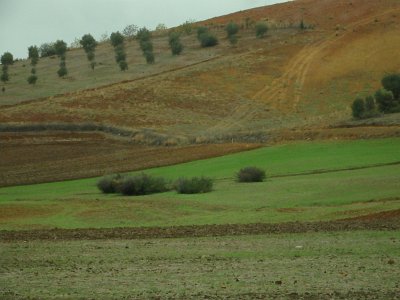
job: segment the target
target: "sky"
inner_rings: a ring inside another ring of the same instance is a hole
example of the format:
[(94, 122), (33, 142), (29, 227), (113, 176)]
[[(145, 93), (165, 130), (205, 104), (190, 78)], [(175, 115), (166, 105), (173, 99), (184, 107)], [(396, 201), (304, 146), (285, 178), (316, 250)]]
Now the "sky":
[(68, 45), (76, 39), (81, 37), (85, 34), (90, 33), (97, 39), (104, 33), (110, 34), (116, 31), (122, 31), (127, 25), (134, 24), (140, 27), (146, 27), (153, 30), (158, 24), (162, 23), (169, 27), (174, 27), (188, 20), (194, 20), (199, 21), (233, 12), (261, 6), (284, 2), (289, 0), (163, 0), (0, 0), (0, 55), (7, 51), (11, 52), (15, 58), (27, 58), (27, 48), (32, 45), (39, 46), (44, 43), (53, 42), (60, 39), (64, 40)]

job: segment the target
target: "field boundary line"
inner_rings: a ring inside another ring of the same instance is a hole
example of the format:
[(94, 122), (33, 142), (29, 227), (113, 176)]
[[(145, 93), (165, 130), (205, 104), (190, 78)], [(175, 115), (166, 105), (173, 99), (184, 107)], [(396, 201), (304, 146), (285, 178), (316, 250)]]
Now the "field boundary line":
[[(306, 172), (283, 174), (282, 174), (267, 176), (267, 178), (283, 178), (288, 177), (305, 176), (322, 174), (340, 172), (346, 171), (350, 171), (366, 169), (382, 167), (387, 166), (400, 165), (400, 161), (394, 161), (396, 162), (382, 163), (374, 164), (362, 166), (357, 166), (344, 168), (332, 169), (321, 169), (313, 170)], [(216, 179), (219, 181), (227, 180), (231, 180), (235, 178), (233, 177), (225, 177), (227, 178), (222, 178)]]

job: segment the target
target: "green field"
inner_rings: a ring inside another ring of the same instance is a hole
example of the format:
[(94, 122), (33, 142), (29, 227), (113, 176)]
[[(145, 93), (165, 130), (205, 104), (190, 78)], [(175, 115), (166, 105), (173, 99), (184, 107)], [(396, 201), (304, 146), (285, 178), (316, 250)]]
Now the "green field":
[(135, 240), (73, 241), (35, 241), (8, 243), (0, 243), (0, 299), (194, 299), (219, 299), (224, 298), (241, 299), (395, 299), (400, 290), (399, 282), (400, 232), (356, 231), (354, 232), (293, 234), (226, 237)]
[[(4, 188), (0, 189), (0, 229), (65, 228), (155, 226), (270, 222), (331, 220), (345, 218), (400, 208), (400, 165), (395, 163), (400, 161), (400, 139), (382, 139), (378, 140), (327, 142), (304, 142), (268, 147), (232, 155), (173, 166), (147, 170), (146, 173), (165, 177), (171, 180), (184, 176), (210, 176), (216, 179), (213, 193), (194, 195), (179, 195), (173, 192), (137, 197), (125, 197), (118, 195), (102, 195), (96, 187), (97, 178), (35, 185)], [(242, 184), (234, 182), (233, 176), (241, 167), (254, 165), (265, 169), (269, 177), (264, 183)]]

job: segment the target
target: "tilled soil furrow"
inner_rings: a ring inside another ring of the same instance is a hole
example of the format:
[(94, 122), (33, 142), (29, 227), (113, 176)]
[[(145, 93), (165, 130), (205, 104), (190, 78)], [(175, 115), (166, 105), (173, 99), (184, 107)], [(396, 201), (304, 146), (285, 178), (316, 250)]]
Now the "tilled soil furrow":
[(161, 238), (205, 237), (214, 236), (246, 235), (318, 232), (352, 231), (353, 230), (400, 230), (400, 209), (398, 210), (388, 211), (355, 218), (331, 221), (309, 222), (292, 222), (276, 224), (265, 223), (245, 224), (201, 225), (164, 227), (110, 228), (92, 229), (60, 229), (40, 230), (18, 231), (0, 231), (0, 241), (17, 241), (40, 240), (93, 240), (116, 239), (138, 239)]

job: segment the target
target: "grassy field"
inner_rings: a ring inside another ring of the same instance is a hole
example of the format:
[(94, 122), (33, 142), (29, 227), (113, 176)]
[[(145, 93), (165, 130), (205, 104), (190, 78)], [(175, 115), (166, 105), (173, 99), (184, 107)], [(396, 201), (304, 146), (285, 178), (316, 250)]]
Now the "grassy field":
[(25, 299), (29, 298), (52, 299), (88, 298), (99, 299), (176, 299), (201, 298), (214, 299), (219, 298), (264, 299), (269, 298), (302, 299), (393, 299), (400, 291), (399, 281), (400, 232), (355, 231), (351, 232), (268, 235), (231, 237), (131, 240), (77, 241), (35, 241), (8, 243), (0, 242), (0, 298), (5, 299)]
[[(102, 195), (96, 187), (97, 178), (35, 185), (4, 188), (0, 189), (0, 229), (67, 228), (189, 225), (239, 223), (330, 220), (356, 216), (381, 211), (400, 208), (400, 191), (398, 184), (400, 177), (399, 153), (400, 139), (382, 139), (376, 140), (337, 142), (322, 142), (296, 143), (264, 148), (212, 159), (203, 160), (172, 166), (147, 170), (146, 173), (164, 177), (173, 180), (183, 176), (210, 176), (217, 180), (213, 193), (194, 195), (179, 195), (173, 192), (137, 197), (125, 197), (117, 195)], [(264, 183), (240, 184), (234, 181), (234, 175), (241, 167), (255, 165), (265, 169), (269, 177)]]

